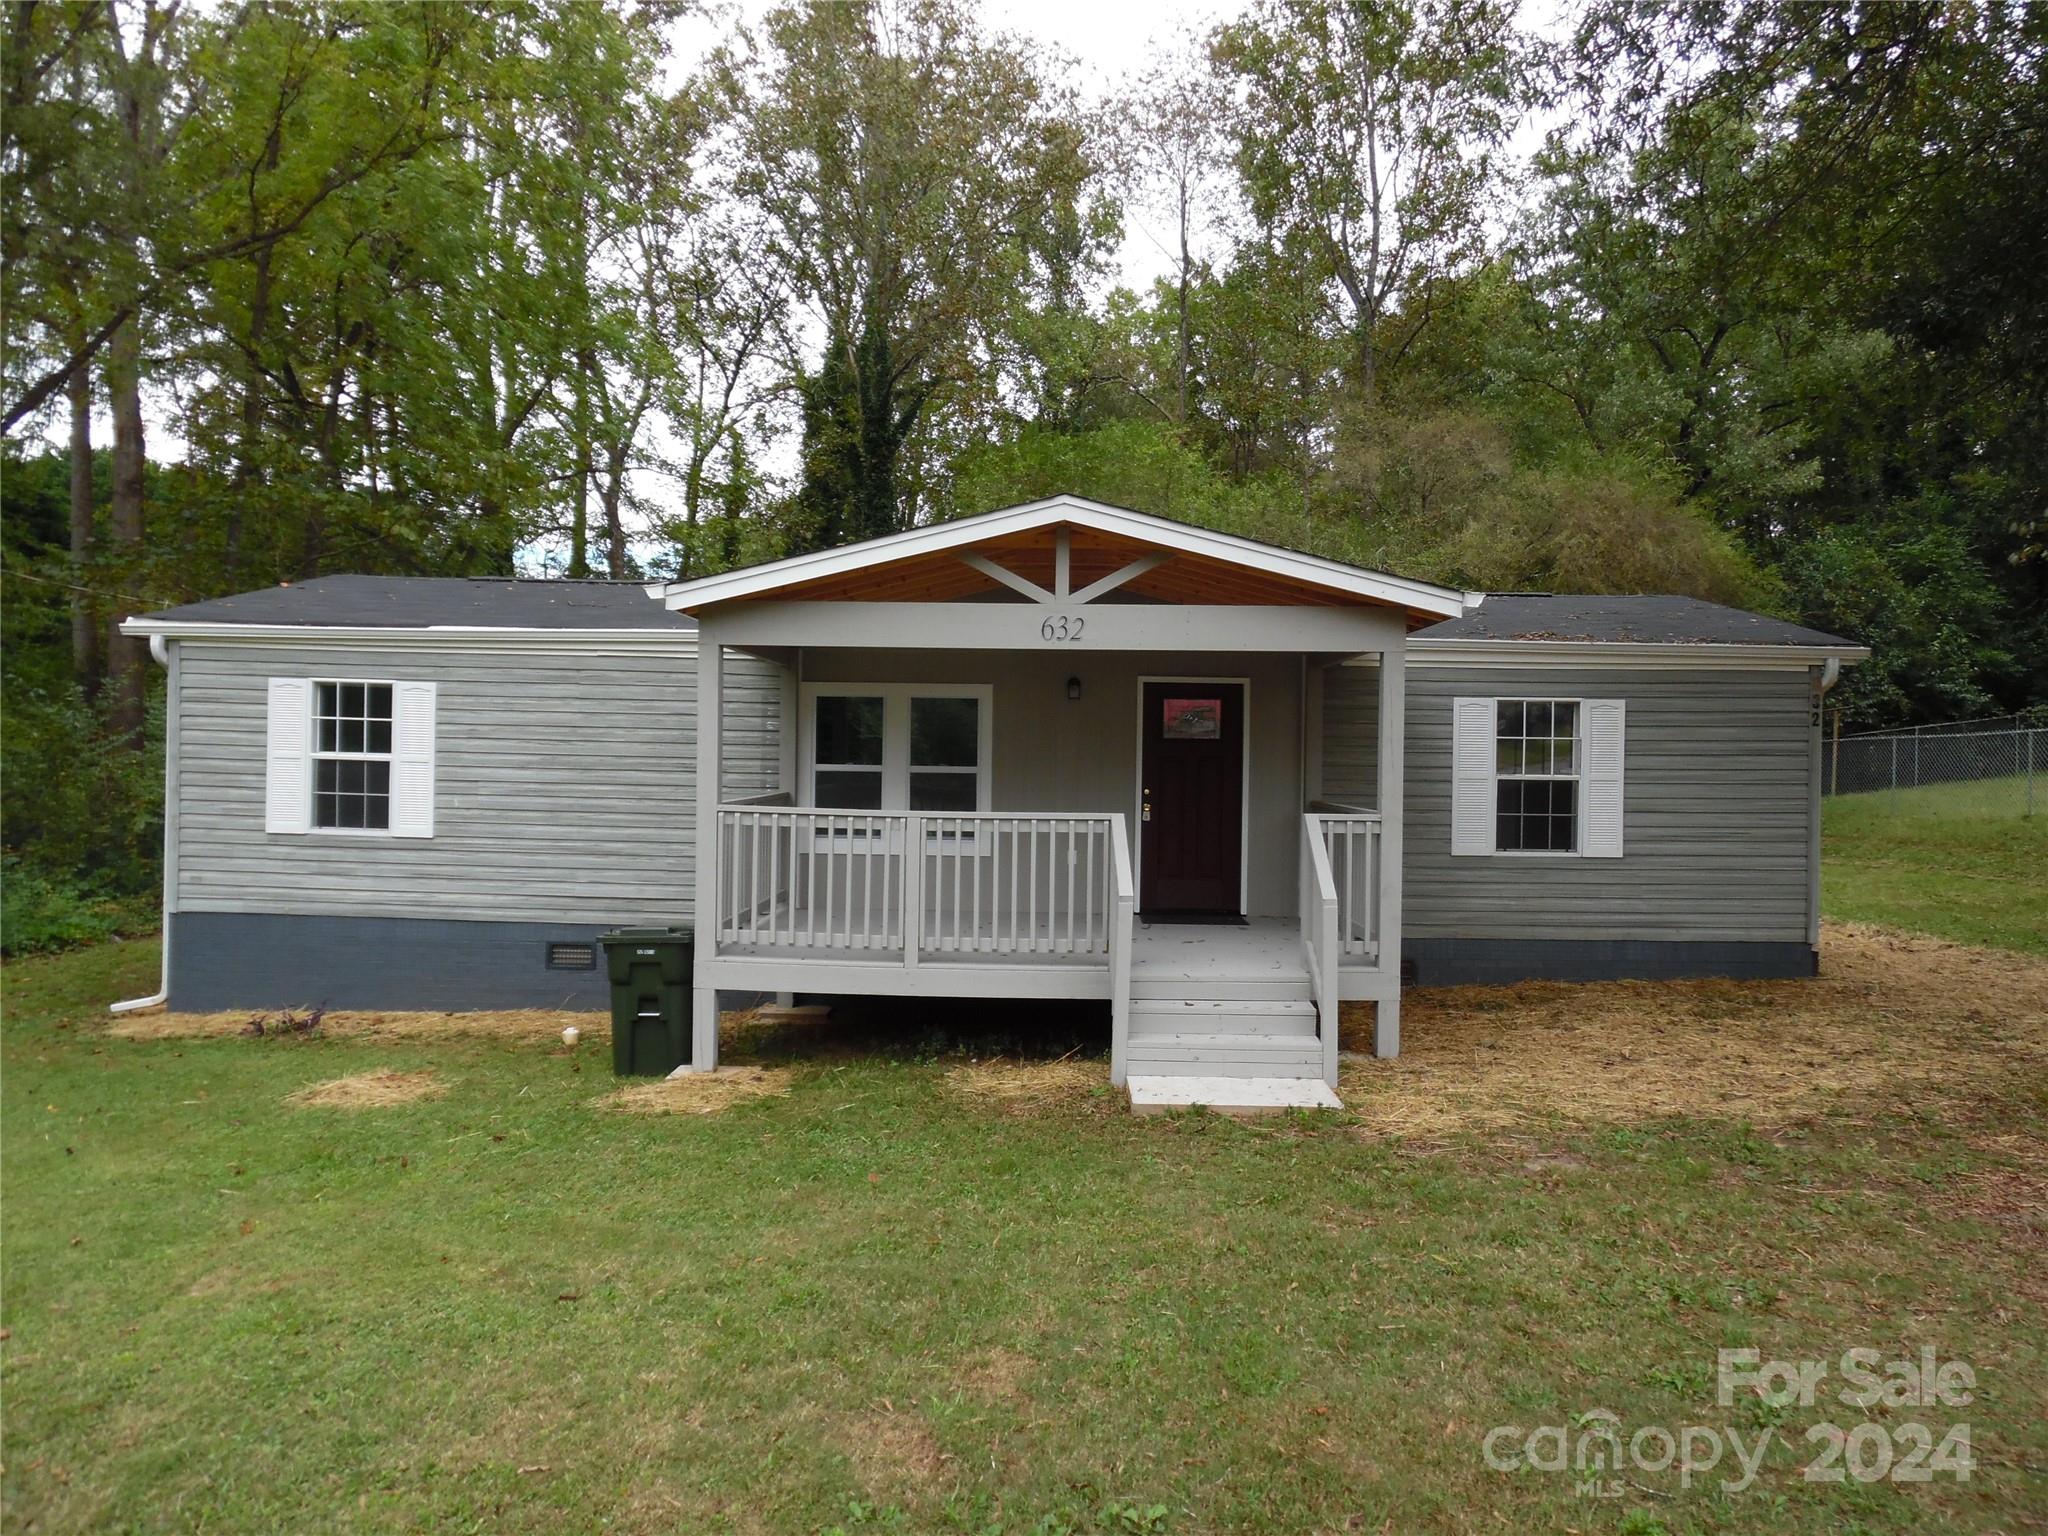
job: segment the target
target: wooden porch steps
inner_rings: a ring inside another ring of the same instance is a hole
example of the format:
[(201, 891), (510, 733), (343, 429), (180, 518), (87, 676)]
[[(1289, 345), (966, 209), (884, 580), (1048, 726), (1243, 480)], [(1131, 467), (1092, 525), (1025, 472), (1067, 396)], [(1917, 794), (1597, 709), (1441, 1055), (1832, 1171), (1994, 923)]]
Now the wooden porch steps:
[(1195, 1101), (1230, 1107), (1215, 1097), (1218, 1083), (1244, 1084), (1227, 1094), (1264, 1102), (1272, 1092), (1253, 1083), (1321, 1083), (1324, 1067), (1317, 1013), (1306, 968), (1293, 935), (1162, 925), (1145, 931), (1131, 979), (1127, 1068), (1129, 1080), (1147, 1079), (1157, 1086), (1184, 1083)]
[(1311, 1002), (1312, 992), (1305, 969), (1297, 974), (1197, 977), (1166, 977), (1134, 973), (1130, 993), (1134, 1002), (1159, 1000), (1273, 1002)]
[(1313, 1003), (1305, 999), (1228, 999), (1142, 998), (1134, 996), (1130, 1008), (1130, 1038), (1225, 1033), (1315, 1039), (1318, 1018)]
[(1196, 1033), (1131, 1035), (1128, 1045), (1127, 1070), (1133, 1075), (1278, 1078), (1282, 1077), (1323, 1078), (1321, 1043), (1313, 1036), (1299, 1037), (1217, 1032)]

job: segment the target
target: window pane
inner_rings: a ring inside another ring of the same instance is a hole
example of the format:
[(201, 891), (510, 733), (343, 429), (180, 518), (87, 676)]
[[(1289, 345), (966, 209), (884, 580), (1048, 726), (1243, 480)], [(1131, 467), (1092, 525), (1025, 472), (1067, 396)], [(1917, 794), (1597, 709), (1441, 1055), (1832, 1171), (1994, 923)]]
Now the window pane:
[(392, 716), (392, 690), (389, 684), (371, 685), (367, 688), (365, 714), (369, 719), (389, 721)]
[(1520, 737), (1523, 733), (1524, 708), (1520, 701), (1501, 701), (1498, 708), (1497, 734), (1502, 737)]
[(1500, 774), (1515, 774), (1523, 771), (1523, 743), (1518, 739), (1501, 738), (1497, 743), (1497, 756), (1496, 771)]
[(1520, 832), (1521, 819), (1517, 816), (1503, 813), (1497, 816), (1497, 837), (1496, 846), (1498, 851), (1519, 851), (1521, 847)]
[(392, 749), (392, 726), (389, 719), (373, 719), (368, 725), (366, 750), (375, 753), (389, 753)]
[(1551, 734), (1561, 737), (1569, 737), (1576, 732), (1578, 706), (1577, 702), (1559, 702), (1554, 705), (1554, 721)]
[(361, 718), (364, 712), (364, 687), (359, 684), (341, 684), (340, 689), (340, 708), (338, 712), (344, 717)]
[(1549, 845), (1553, 850), (1570, 851), (1575, 847), (1576, 803), (1577, 784), (1567, 781), (1557, 781), (1551, 785), (1550, 811), (1551, 833)]
[(1551, 814), (1570, 814), (1570, 795), (1574, 786), (1567, 781), (1559, 780), (1551, 780), (1544, 785), (1546, 790), (1545, 803), (1547, 811)]
[(322, 828), (334, 827), (339, 824), (338, 796), (330, 794), (320, 794), (315, 796), (315, 826)]
[(1497, 812), (1504, 817), (1511, 817), (1519, 814), (1522, 808), (1523, 781), (1503, 779), (1497, 783)]
[(1543, 737), (1550, 735), (1552, 712), (1552, 706), (1547, 702), (1530, 702), (1526, 705), (1525, 722), (1525, 734), (1531, 737)]
[(978, 808), (978, 775), (972, 772), (918, 772), (911, 775), (909, 787), (910, 810), (972, 812)]
[(1552, 772), (1560, 774), (1571, 774), (1577, 771), (1575, 758), (1574, 743), (1570, 737), (1553, 739), (1552, 758)]
[(818, 807), (836, 809), (879, 809), (881, 805), (882, 776), (878, 770), (821, 769), (815, 775), (814, 798)]
[(978, 700), (967, 698), (935, 698), (913, 697), (911, 704), (911, 766), (916, 767), (974, 767), (978, 765)]
[(883, 700), (878, 697), (823, 695), (816, 700), (816, 763), (880, 765), (883, 759)]
[(361, 720), (344, 719), (339, 722), (338, 750), (345, 752), (360, 752), (364, 750), (364, 725)]
[(388, 762), (371, 761), (358, 765), (364, 770), (364, 780), (366, 792), (380, 796), (389, 796), (391, 766)]

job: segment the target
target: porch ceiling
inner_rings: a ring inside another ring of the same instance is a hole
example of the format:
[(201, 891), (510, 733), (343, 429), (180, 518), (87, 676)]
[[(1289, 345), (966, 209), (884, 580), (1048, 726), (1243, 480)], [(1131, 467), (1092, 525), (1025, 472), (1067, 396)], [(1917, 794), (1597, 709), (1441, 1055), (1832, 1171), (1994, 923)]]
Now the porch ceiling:
[(996, 593), (1002, 600), (1025, 601), (996, 579), (961, 560), (964, 554), (979, 555), (1050, 591), (1054, 588), (1057, 536), (1064, 529), (1070, 542), (1070, 590), (1079, 590), (1148, 555), (1164, 552), (1166, 561), (1127, 581), (1101, 600), (1114, 602), (1133, 598), (1180, 604), (1283, 606), (1390, 606), (1305, 580), (1281, 576), (1154, 542), (1064, 523), (993, 538), (954, 550), (907, 555), (900, 559), (784, 587), (774, 594), (783, 601), (950, 602)]
[[(674, 609), (702, 616), (729, 602), (905, 604), (1027, 600), (1138, 605), (1399, 611), (1410, 628), (1463, 613), (1482, 599), (1475, 595), (1071, 496), (1062, 496), (707, 577), (650, 586), (648, 593)], [(1063, 541), (1069, 553), (1067, 585), (1061, 590), (1056, 577), (1057, 552)], [(1116, 584), (1094, 593), (1089, 588), (1112, 577)]]

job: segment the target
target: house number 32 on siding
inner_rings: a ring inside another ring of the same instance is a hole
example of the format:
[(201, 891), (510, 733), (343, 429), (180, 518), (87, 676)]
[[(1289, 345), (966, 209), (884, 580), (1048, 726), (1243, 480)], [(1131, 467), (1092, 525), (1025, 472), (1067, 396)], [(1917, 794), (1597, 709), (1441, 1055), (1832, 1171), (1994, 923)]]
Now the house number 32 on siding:
[(1084, 616), (1055, 615), (1047, 618), (1041, 623), (1041, 640), (1053, 643), (1079, 641), (1082, 637), (1085, 620)]

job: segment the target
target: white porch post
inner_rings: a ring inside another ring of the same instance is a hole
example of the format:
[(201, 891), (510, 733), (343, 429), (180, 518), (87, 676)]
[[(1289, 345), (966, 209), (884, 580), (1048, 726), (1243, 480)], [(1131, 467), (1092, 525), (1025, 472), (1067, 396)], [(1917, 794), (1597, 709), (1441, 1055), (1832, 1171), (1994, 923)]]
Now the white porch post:
[[(697, 723), (695, 878), (694, 906), (696, 975), (705, 976), (716, 953), (718, 836), (717, 810), (721, 793), (723, 645), (710, 623), (700, 620), (698, 634), (696, 707)], [(693, 989), (691, 1070), (709, 1072), (717, 1067), (719, 1018), (716, 988), (699, 982)]]
[[(798, 740), (802, 674), (802, 653), (800, 649), (794, 652), (792, 661), (780, 668), (780, 756), (777, 788), (789, 794), (792, 806), (800, 802)], [(794, 1005), (795, 992), (783, 988), (772, 995), (777, 1006), (786, 1007)]]
[(1396, 639), (1380, 654), (1380, 689), (1378, 731), (1378, 807), (1381, 817), (1381, 861), (1379, 875), (1379, 966), (1387, 975), (1385, 990), (1376, 1001), (1373, 1054), (1383, 1058), (1398, 1056), (1400, 1039), (1400, 976), (1402, 956), (1403, 808), (1405, 717), (1405, 637)]

